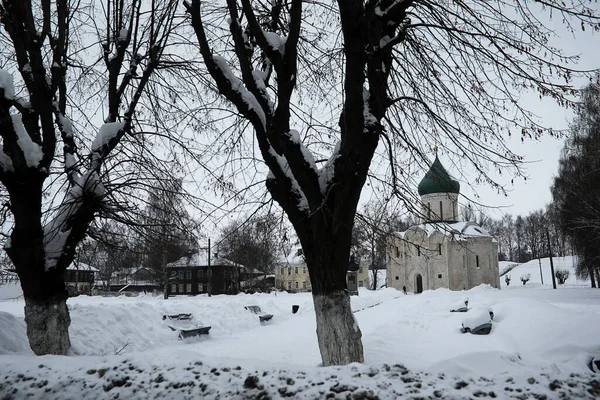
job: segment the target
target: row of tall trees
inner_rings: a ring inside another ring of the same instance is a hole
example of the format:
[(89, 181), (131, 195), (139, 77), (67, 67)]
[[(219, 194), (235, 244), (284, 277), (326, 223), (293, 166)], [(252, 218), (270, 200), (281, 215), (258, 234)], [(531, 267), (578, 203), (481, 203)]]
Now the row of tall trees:
[(590, 277), (593, 287), (600, 286), (600, 83), (592, 83), (583, 90), (579, 107), (570, 127), (570, 134), (567, 140), (560, 160), (558, 175), (555, 179), (552, 189), (553, 198), (558, 222), (562, 231), (569, 240), (578, 257), (577, 274), (582, 277)]

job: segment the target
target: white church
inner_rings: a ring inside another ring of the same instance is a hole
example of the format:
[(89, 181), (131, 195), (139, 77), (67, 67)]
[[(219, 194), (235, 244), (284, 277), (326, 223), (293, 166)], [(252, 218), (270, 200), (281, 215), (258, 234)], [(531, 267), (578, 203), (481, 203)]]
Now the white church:
[(436, 159), (418, 187), (418, 192), (421, 197), (422, 211), (422, 224), (410, 226), (405, 232), (399, 232), (394, 235), (388, 248), (387, 286), (402, 290), (404, 286), (408, 292), (420, 293), (424, 290), (433, 290), (439, 288), (447, 288), (451, 290), (466, 290), (482, 284), (488, 284), (496, 288), (500, 288), (498, 261), (498, 243), (489, 233), (474, 222), (460, 222), (458, 211), (459, 182), (451, 177), (439, 160), (436, 153)]

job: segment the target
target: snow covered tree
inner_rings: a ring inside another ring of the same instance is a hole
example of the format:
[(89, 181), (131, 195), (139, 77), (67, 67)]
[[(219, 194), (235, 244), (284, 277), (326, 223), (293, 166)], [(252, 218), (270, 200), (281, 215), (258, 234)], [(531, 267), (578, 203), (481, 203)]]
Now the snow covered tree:
[[(566, 65), (571, 61), (548, 43), (553, 31), (539, 21), (540, 12), (559, 13), (569, 26), (597, 27), (598, 18), (582, 2), (544, 1), (493, 1), (361, 0), (329, 2), (226, 0), (226, 5), (192, 0), (184, 1), (207, 70), (220, 92), (252, 126), (258, 149), (269, 171), (266, 188), (287, 214), (303, 247), (311, 279), (319, 347), (324, 365), (363, 362), (362, 334), (353, 315), (346, 286), (353, 222), (361, 192), (380, 143), (388, 160), (388, 176), (380, 178), (394, 195), (410, 203), (410, 179), (407, 175), (415, 161), (425, 166), (426, 152), (437, 142), (448, 152), (469, 163), (480, 173), (479, 179), (503, 190), (488, 174), (487, 166), (519, 174), (520, 158), (508, 150), (502, 138), (516, 128), (524, 135), (538, 137), (546, 131), (517, 100), (520, 93), (528, 89), (556, 99), (560, 104), (571, 105), (566, 96), (575, 92), (569, 84), (573, 71)], [(321, 114), (335, 115), (333, 124), (322, 130), (327, 123)]]
[[(9, 208), (14, 222), (9, 242), (4, 246), (18, 273), (24, 294), (27, 333), (32, 350), (37, 354), (66, 354), (70, 346), (69, 333), (70, 318), (66, 302), (68, 294), (63, 279), (64, 271), (72, 263), (77, 245), (83, 238), (90, 224), (100, 213), (111, 215), (118, 211), (108, 184), (113, 168), (106, 168), (114, 152), (123, 152), (122, 142), (131, 148), (137, 141), (131, 138), (138, 125), (136, 111), (153, 77), (161, 67), (165, 48), (173, 26), (173, 15), (177, 4), (175, 0), (155, 0), (150, 3), (139, 0), (106, 0), (96, 4), (67, 0), (1, 0), (0, 5), (0, 44), (0, 134), (2, 141), (0, 156), (0, 181), (9, 196)], [(103, 117), (97, 117), (95, 134), (81, 128), (95, 116), (79, 112), (84, 101), (92, 99), (96, 108), (105, 106)], [(63, 186), (51, 202), (46, 201), (46, 194), (54, 181)], [(97, 47), (86, 40), (97, 40)], [(85, 91), (85, 98), (75, 95)]]
[(526, 274), (521, 275), (520, 279), (524, 286), (530, 279), (532, 274), (528, 273)]

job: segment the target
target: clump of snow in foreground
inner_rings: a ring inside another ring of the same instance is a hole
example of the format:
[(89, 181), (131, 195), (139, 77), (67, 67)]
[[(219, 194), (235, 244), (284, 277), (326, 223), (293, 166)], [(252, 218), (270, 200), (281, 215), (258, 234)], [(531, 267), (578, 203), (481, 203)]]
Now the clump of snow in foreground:
[[(562, 286), (557, 290), (540, 287), (512, 285), (503, 291), (481, 286), (465, 292), (439, 290), (407, 295), (393, 289), (374, 291), (360, 289), (360, 296), (352, 296), (352, 306), (363, 334), (365, 364), (319, 368), (320, 359), (315, 331), (315, 317), (310, 294), (270, 294), (182, 297), (167, 300), (151, 296), (102, 298), (82, 296), (69, 300), (73, 355), (34, 357), (24, 343), (23, 300), (0, 300), (0, 331), (12, 333), (0, 337), (4, 343), (9, 335), (14, 342), (0, 344), (0, 398), (80, 399), (85, 398), (103, 399), (192, 398), (226, 399), (277, 398), (343, 398), (362, 399), (495, 397), (500, 398), (592, 398), (600, 396), (600, 376), (589, 370), (587, 364), (591, 358), (600, 356), (600, 290), (577, 286)], [(468, 314), (448, 312), (449, 306), (465, 299), (469, 297), (469, 307), (493, 308), (494, 318), (491, 335), (481, 336), (460, 333), (461, 321)], [(164, 313), (192, 313), (196, 322), (212, 326), (209, 336), (179, 341), (161, 318)], [(275, 315), (269, 323), (261, 324), (257, 316), (243, 309), (247, 305), (259, 305), (263, 311)], [(301, 306), (297, 314), (291, 312), (292, 304)]]

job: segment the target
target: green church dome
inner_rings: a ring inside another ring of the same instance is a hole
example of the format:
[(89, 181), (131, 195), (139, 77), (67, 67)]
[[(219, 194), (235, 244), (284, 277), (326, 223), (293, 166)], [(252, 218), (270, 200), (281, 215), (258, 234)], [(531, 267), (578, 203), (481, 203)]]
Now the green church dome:
[(418, 192), (420, 196), (436, 193), (454, 193), (458, 194), (460, 190), (460, 186), (459, 182), (451, 177), (439, 160), (436, 153), (436, 157), (431, 167), (419, 184), (418, 187)]

